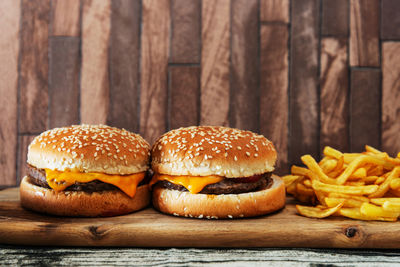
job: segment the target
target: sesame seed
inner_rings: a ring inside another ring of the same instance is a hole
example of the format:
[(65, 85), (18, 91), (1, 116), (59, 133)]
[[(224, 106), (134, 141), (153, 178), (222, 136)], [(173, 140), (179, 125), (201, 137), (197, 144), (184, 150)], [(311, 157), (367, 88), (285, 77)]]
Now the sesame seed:
[(236, 161), (238, 160), (236, 154), (234, 157), (235, 162)]
[(255, 152), (254, 157), (258, 157), (258, 154), (256, 153)]
[(239, 150), (243, 149), (239, 146), (237, 146), (237, 149)]
[(245, 153), (247, 154), (245, 155), (250, 156), (250, 153), (248, 152)]

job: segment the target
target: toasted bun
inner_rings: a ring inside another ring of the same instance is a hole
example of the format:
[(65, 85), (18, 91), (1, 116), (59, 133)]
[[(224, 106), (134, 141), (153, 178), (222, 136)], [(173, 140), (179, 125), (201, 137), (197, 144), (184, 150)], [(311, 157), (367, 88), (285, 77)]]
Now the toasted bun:
[(60, 171), (97, 172), (111, 174), (131, 174), (145, 171), (148, 169), (149, 153), (150, 146), (142, 137), (138, 135), (125, 130), (102, 125), (76, 125), (68, 127), (57, 128), (44, 132), (35, 138), (30, 145), (28, 149), (27, 162), (37, 168), (42, 169), (47, 168)]
[(104, 191), (97, 193), (87, 193), (80, 191), (65, 191), (57, 192), (53, 190), (35, 185), (29, 182), (28, 177), (24, 177), (20, 186), (20, 197), (21, 205), (28, 209), (43, 213), (64, 216), (94, 217), (101, 216), (115, 216), (125, 214), (142, 209), (148, 205), (150, 201), (150, 193), (147, 185), (138, 186), (135, 197), (131, 198), (119, 190), (108, 191)]
[(270, 188), (261, 191), (239, 194), (226, 194), (218, 195), (196, 194), (163, 188), (159, 187), (155, 187), (152, 199), (154, 207), (161, 212), (178, 216), (213, 219), (250, 217), (264, 215), (280, 209), (285, 206), (285, 187), (283, 182), (278, 176), (272, 176), (273, 183)]
[(254, 175), (273, 171), (277, 156), (276, 150), (271, 142), (263, 136), (247, 131), (225, 127), (213, 126), (199, 126), (195, 127), (182, 128), (170, 131), (159, 138), (152, 147), (152, 168), (155, 172), (170, 175), (187, 175), (198, 176), (217, 175), (229, 178), (242, 177), (248, 177)]

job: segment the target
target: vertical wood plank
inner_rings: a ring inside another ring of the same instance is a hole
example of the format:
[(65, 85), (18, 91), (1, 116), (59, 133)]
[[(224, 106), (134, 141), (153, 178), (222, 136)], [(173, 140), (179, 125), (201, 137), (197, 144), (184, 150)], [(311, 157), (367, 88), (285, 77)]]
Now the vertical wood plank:
[(284, 25), (261, 25), (260, 82), (260, 133), (265, 136), (273, 142), (278, 152), (277, 173), (282, 174), (287, 173), (288, 169), (288, 77), (288, 27)]
[(170, 50), (171, 48), (170, 62), (177, 63), (200, 63), (200, 36), (201, 32), (200, 27), (200, 18), (201, 4), (200, 0), (193, 0), (189, 1), (185, 0), (171, 0), (172, 19), (171, 45)]
[(270, 22), (279, 22), (288, 23), (289, 21), (289, 0), (260, 0), (260, 19), (261, 21)]
[(19, 146), (18, 153), (18, 168), (17, 179), (16, 184), (19, 185), (22, 179), (26, 174), (27, 176), (27, 156), (28, 148), (29, 144), (34, 140), (35, 135), (22, 135), (18, 137)]
[(201, 63), (202, 67), (201, 74), (201, 111), (200, 124), (218, 125), (227, 126), (229, 122), (228, 118), (229, 106), (229, 81), (230, 29), (230, 6), (231, 2), (228, 0), (202, 0), (202, 46)]
[(78, 108), (79, 98), (79, 75), (80, 63), (79, 52), (80, 42), (79, 38), (73, 37), (52, 37), (50, 40), (50, 70), (49, 81), (50, 119), (49, 124), (50, 128), (70, 125), (79, 123), (79, 112)]
[(258, 112), (259, 106), (259, 96), (258, 84), (259, 72), (258, 55), (259, 49), (258, 34), (258, 24), (257, 13), (258, 15), (258, 0), (232, 0), (231, 50), (231, 64), (230, 68), (231, 76), (230, 82), (231, 94), (230, 125), (237, 128), (249, 130), (257, 132), (259, 128)]
[(400, 42), (384, 42), (382, 45), (382, 74), (383, 78), (382, 87), (382, 149), (395, 157), (400, 150), (400, 106), (400, 70), (399, 66), (400, 62)]
[(169, 113), (170, 119), (170, 128), (175, 129), (181, 127), (193, 126), (198, 124), (199, 114), (198, 98), (200, 91), (200, 67), (194, 66), (171, 66), (169, 69), (169, 75), (170, 97), (171, 101)]
[(48, 117), (47, 113), (48, 103), (48, 33), (50, 10), (50, 0), (36, 1), (22, 0), (21, 38), (20, 61), (20, 91), (19, 130), (23, 133), (33, 133), (40, 132), (46, 129)]
[(80, 32), (80, 0), (52, 0), (52, 36), (79, 36)]
[(328, 0), (322, 0), (322, 26), (321, 33), (324, 35), (329, 35), (347, 37), (349, 29), (349, 0), (334, 0), (336, 1)]
[(169, 44), (170, 26), (170, 0), (144, 0), (142, 3), (142, 27), (141, 50), (141, 79), (140, 124), (140, 132), (145, 139), (151, 143), (166, 130), (167, 104), (167, 71)]
[(81, 114), (81, 122), (91, 124), (106, 123), (109, 106), (109, 84), (108, 61), (108, 48), (110, 28), (110, 0), (101, 1), (89, 0), (83, 0), (82, 19), (82, 43), (81, 47), (82, 53), (81, 80), (80, 108)]
[(395, 39), (400, 40), (400, 5), (398, 0), (381, 0), (382, 2), (381, 7), (382, 5), (381, 16), (381, 38), (384, 39)]
[(0, 112), (0, 175), (0, 185), (15, 185), (16, 168), (17, 130), (17, 101), (18, 67), (19, 36), (20, 8), (20, 1), (8, 0), (0, 1), (0, 31), (2, 35), (0, 39)]
[(119, 0), (117, 1), (112, 1), (111, 33), (110, 46), (110, 77), (111, 81), (110, 88), (110, 109), (107, 120), (108, 124), (135, 132), (139, 130), (138, 108), (139, 90), (139, 68), (140, 24), (140, 0)]
[(319, 144), (318, 139), (319, 135), (318, 124), (318, 62), (319, 0), (305, 0), (303, 1), (293, 1), (291, 12), (292, 16), (290, 70), (291, 74), (290, 81), (290, 97), (289, 101), (290, 109), (289, 120), (290, 124), (289, 157), (289, 162), (292, 164), (300, 162), (300, 157), (305, 154), (310, 154), (318, 158), (319, 150)]
[(350, 150), (354, 152), (359, 152), (363, 151), (366, 144), (379, 148), (380, 142), (380, 112), (381, 108), (380, 101), (380, 70), (362, 69), (352, 69), (351, 74), (350, 115)]
[(371, 66), (369, 67), (379, 66), (380, 57), (379, 50), (379, 0), (350, 0), (350, 65), (353, 66)]
[(321, 85), (320, 108), (320, 119), (321, 123), (320, 130), (320, 148), (321, 150), (328, 145), (333, 147), (342, 151), (348, 151), (349, 147), (348, 126), (348, 81), (347, 58), (347, 39), (327, 38), (321, 39), (321, 66), (320, 79)]

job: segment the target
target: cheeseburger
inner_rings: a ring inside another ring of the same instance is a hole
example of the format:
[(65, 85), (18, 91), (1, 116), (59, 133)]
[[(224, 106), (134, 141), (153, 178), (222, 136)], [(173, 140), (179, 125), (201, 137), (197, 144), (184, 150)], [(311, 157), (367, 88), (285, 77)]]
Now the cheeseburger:
[(281, 179), (276, 176), (271, 175), (276, 161), (277, 154), (272, 143), (263, 136), (247, 131), (224, 127), (210, 126), (199, 126), (173, 130), (160, 137), (152, 147), (152, 168), (155, 173), (150, 183), (153, 191), (153, 206), (161, 212), (178, 216), (213, 219), (249, 217), (263, 215), (281, 209), (285, 204), (285, 187)]
[(52, 129), (45, 132), (36, 137), (29, 146), (27, 157), (28, 175), (21, 180), (20, 193), (21, 205), (28, 209), (44, 213), (66, 216), (82, 216), (86, 217), (119, 215), (129, 213), (143, 208), (150, 203), (150, 195), (145, 177), (149, 161), (149, 144), (139, 135), (124, 130), (102, 125), (75, 125), (75, 126)]

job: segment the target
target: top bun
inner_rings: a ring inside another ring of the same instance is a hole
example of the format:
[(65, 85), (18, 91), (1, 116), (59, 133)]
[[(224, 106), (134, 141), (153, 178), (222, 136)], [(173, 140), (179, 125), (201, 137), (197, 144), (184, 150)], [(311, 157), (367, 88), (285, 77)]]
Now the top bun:
[(96, 172), (121, 175), (142, 172), (148, 169), (150, 146), (142, 137), (138, 135), (125, 130), (102, 125), (74, 125), (69, 127), (56, 128), (42, 133), (33, 140), (28, 149), (27, 162), (37, 168), (41, 169), (45, 168), (62, 171)]
[(227, 178), (246, 177), (273, 171), (277, 155), (276, 151), (272, 143), (263, 136), (247, 131), (225, 127), (215, 126), (193, 126), (195, 127), (182, 128), (170, 131), (159, 138), (152, 147), (152, 168), (155, 172), (170, 175), (184, 175), (201, 176), (216, 175), (223, 176)]

